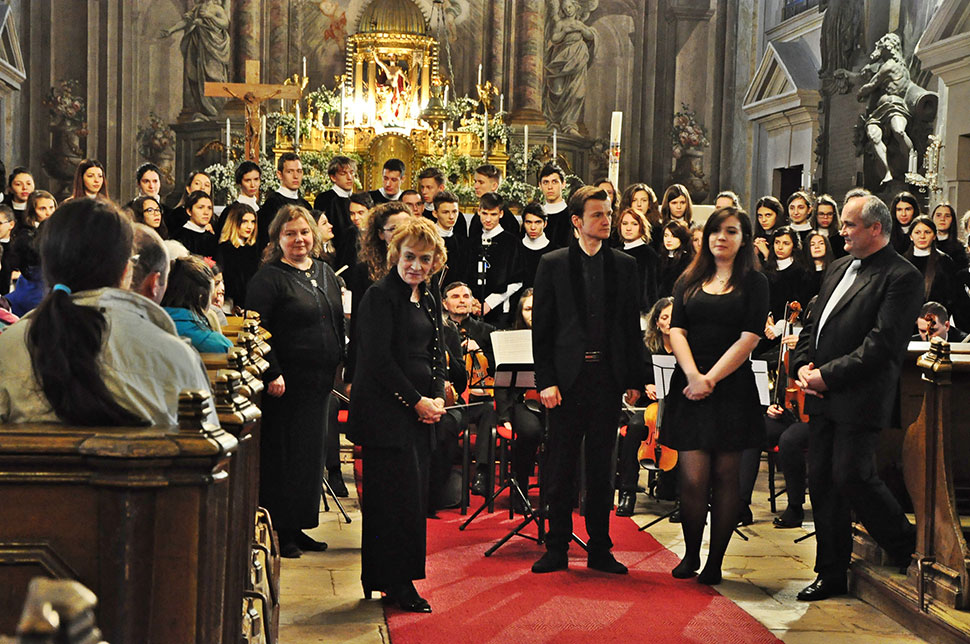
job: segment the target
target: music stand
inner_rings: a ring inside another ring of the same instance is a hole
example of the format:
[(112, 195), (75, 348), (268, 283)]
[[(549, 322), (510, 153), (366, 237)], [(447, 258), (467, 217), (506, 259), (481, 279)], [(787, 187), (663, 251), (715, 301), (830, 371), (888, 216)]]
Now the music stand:
[[(662, 418), (665, 398), (670, 387), (670, 382), (676, 367), (676, 358), (671, 355), (663, 355), (658, 354), (650, 356), (653, 366), (654, 378), (658, 407), (657, 421)], [(637, 530), (644, 531), (656, 524), (674, 515), (679, 510), (679, 499), (673, 509), (661, 515), (642, 526)], [(656, 466), (641, 466), (642, 468), (659, 474), (662, 470)]]

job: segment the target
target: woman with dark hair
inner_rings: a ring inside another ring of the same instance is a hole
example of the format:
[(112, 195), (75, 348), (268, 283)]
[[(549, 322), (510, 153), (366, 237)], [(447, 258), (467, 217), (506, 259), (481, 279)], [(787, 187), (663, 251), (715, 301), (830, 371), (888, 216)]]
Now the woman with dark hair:
[(758, 199), (755, 206), (756, 221), (754, 233), (754, 245), (758, 254), (758, 258), (762, 263), (767, 261), (770, 251), (770, 242), (773, 231), (780, 227), (788, 225), (788, 215), (781, 203), (778, 199), (769, 194)]
[(771, 252), (762, 269), (769, 281), (770, 304), (769, 310), (774, 320), (782, 320), (785, 316), (786, 304), (796, 300), (803, 305), (807, 303), (804, 290), (807, 277), (807, 273), (803, 265), (803, 254), (800, 236), (787, 226), (775, 229), (772, 240)]
[(233, 344), (223, 335), (217, 331), (213, 330), (206, 317), (206, 312), (209, 307), (214, 284), (214, 277), (211, 270), (201, 257), (192, 255), (174, 260), (169, 274), (167, 288), (161, 302), (162, 306), (174, 321), (179, 336), (188, 338), (194, 348), (201, 353), (227, 353)]
[(809, 191), (801, 190), (792, 194), (787, 201), (787, 207), (789, 223), (790, 228), (800, 236), (803, 245), (814, 225), (815, 198)]
[(318, 228), (308, 210), (300, 206), (286, 205), (280, 208), (269, 227), (270, 244), (265, 251), (263, 264), (246, 289), (246, 308), (260, 313), (261, 323), (273, 336), (272, 351), (266, 356), (270, 366), (263, 376), (267, 384), (263, 405), (260, 475), (260, 503), (269, 510), (280, 537), (282, 557), (297, 558), (306, 550), (323, 551), (327, 546), (302, 532), (318, 525), (329, 395), (334, 383), (337, 367), (343, 358), (344, 320), (339, 282), (330, 267), (312, 257), (319, 240)]
[(109, 199), (108, 191), (104, 174), (104, 167), (100, 161), (93, 159), (84, 159), (77, 167), (74, 178), (71, 199), (83, 197)]
[(164, 220), (162, 207), (157, 198), (150, 196), (142, 195), (131, 201), (126, 208), (130, 210), (134, 222), (144, 224), (150, 227), (164, 239), (169, 239), (169, 234), (166, 226)]
[[(0, 339), (0, 422), (51, 422), (84, 425), (177, 425), (178, 393), (185, 389), (210, 389), (200, 356), (176, 336), (174, 324), (161, 308), (143, 296), (124, 290), (132, 249), (132, 224), (108, 201), (79, 198), (63, 205), (41, 229), (39, 250), (45, 278), (52, 290), (30, 316), (5, 330)], [(210, 410), (209, 422), (219, 423), (214, 411)]]
[(688, 227), (693, 222), (692, 215), (692, 202), (690, 194), (686, 187), (681, 184), (672, 184), (665, 191), (660, 209), (663, 223), (665, 224), (673, 220), (680, 221)]
[(7, 184), (8, 191), (4, 199), (20, 217), (26, 208), (27, 201), (30, 195), (35, 189), (35, 184), (34, 179), (27, 167), (19, 166), (13, 169), (9, 176)]
[[(844, 240), (840, 233), (841, 225), (838, 213), (838, 204), (831, 195), (824, 194), (817, 199), (815, 216), (816, 232), (826, 237), (834, 257), (839, 258), (847, 254), (844, 248)], [(803, 248), (807, 248), (807, 244), (803, 244)]]
[(260, 250), (257, 245), (257, 234), (256, 229), (257, 213), (250, 205), (240, 202), (236, 202), (228, 207), (223, 216), (224, 223), (216, 253), (217, 259), (223, 270), (227, 302), (230, 307), (241, 306), (246, 300), (246, 291), (248, 283), (258, 269), (260, 260)]
[(680, 564), (671, 571), (675, 578), (693, 577), (700, 566), (700, 549), (709, 503), (711, 508), (711, 533), (708, 560), (697, 581), (715, 585), (721, 581), (721, 564), (741, 509), (739, 475), (742, 450), (764, 445), (765, 433), (762, 410), (749, 358), (761, 337), (768, 311), (768, 278), (754, 269), (753, 236), (748, 214), (730, 207), (715, 212), (705, 224), (703, 250), (677, 283), (675, 288), (670, 341), (679, 366), (672, 378), (665, 414), (664, 444), (678, 450), (682, 526), (687, 550)]
[(662, 250), (660, 254), (659, 272), (657, 293), (658, 297), (666, 297), (672, 294), (675, 282), (687, 268), (694, 256), (692, 238), (687, 226), (679, 220), (671, 220), (664, 224), (662, 231)]
[[(167, 227), (171, 231), (176, 231), (183, 226), (190, 217), (188, 199), (195, 192), (200, 191), (211, 196), (211, 179), (205, 171), (196, 170), (189, 173), (184, 190), (177, 205), (165, 214)], [(214, 234), (214, 230), (210, 224), (207, 225)]]
[(172, 233), (172, 238), (182, 243), (190, 253), (205, 257), (214, 257), (217, 251), (218, 243), (210, 225), (213, 211), (212, 199), (208, 193), (200, 190), (192, 193), (185, 199), (185, 207), (188, 213), (188, 220)]
[[(664, 222), (657, 197), (653, 190), (647, 185), (643, 183), (635, 183), (628, 186), (623, 192), (617, 207), (613, 209), (614, 219), (614, 230), (618, 230), (619, 224), (619, 213), (631, 208), (646, 218), (650, 228), (649, 243), (659, 254), (661, 247), (662, 226)], [(621, 243), (617, 236), (614, 240), (618, 247)]]
[(608, 177), (602, 177), (595, 180), (592, 184), (606, 191), (609, 197), (611, 209), (614, 213), (618, 211), (619, 207), (619, 194), (616, 187)]
[(912, 240), (910, 234), (914, 219), (921, 215), (921, 207), (915, 196), (908, 192), (904, 191), (899, 193), (893, 198), (889, 210), (893, 217), (893, 227), (891, 237), (891, 243), (899, 254), (905, 254), (912, 246)]
[(646, 217), (632, 208), (628, 208), (621, 213), (618, 222), (619, 236), (622, 243), (621, 250), (636, 258), (641, 289), (640, 310), (645, 313), (657, 298), (657, 281), (659, 274), (659, 257), (650, 244), (650, 227)]
[(805, 250), (807, 270), (808, 274), (805, 283), (804, 298), (810, 299), (818, 294), (822, 279), (829, 265), (833, 262), (835, 258), (827, 236), (815, 231), (808, 237), (808, 246)]
[(945, 202), (939, 204), (933, 209), (931, 217), (937, 229), (936, 244), (937, 249), (947, 254), (952, 260), (957, 270), (967, 268), (970, 261), (965, 248), (958, 238), (955, 211), (951, 204)]
[(40, 226), (53, 214), (58, 204), (51, 193), (41, 190), (35, 190), (29, 196), (20, 223), (15, 226), (10, 245), (11, 258), (10, 263), (11, 269), (19, 272), (15, 288), (6, 296), (14, 315), (22, 316), (40, 303), (46, 292), (41, 267), (41, 262), (37, 241)]
[(924, 301), (934, 301), (940, 303), (949, 311), (954, 311), (954, 295), (956, 290), (956, 269), (951, 258), (936, 248), (936, 227), (932, 219), (923, 214), (912, 220), (910, 227), (912, 247), (902, 254), (924, 275)]
[(362, 503), (361, 577), (365, 598), (373, 591), (382, 591), (405, 611), (431, 612), (431, 608), (414, 587), (413, 580), (425, 578), (428, 467), (435, 423), (446, 413), (444, 407), (445, 369), (439, 310), (426, 281), (446, 263), (447, 252), (434, 224), (422, 217), (409, 217), (397, 226), (389, 242), (386, 262), (390, 270), (367, 290), (359, 310), (359, 352), (349, 416), (354, 442), (362, 447), (363, 478), (366, 500)]
[(333, 243), (334, 237), (334, 227), (324, 212), (315, 209), (310, 212), (316, 219), (320, 234), (320, 246), (317, 257), (333, 267), (335, 256), (335, 248)]

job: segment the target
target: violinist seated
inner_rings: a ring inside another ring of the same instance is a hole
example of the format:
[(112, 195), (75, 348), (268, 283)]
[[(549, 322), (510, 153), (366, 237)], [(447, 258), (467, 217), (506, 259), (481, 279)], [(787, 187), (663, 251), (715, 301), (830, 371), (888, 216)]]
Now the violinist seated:
[[(436, 510), (456, 506), (456, 501), (449, 498), (447, 487), (453, 464), (459, 461), (459, 427), (462, 420), (462, 411), (458, 409), (449, 409), (437, 423), (435, 435), (435, 444), (430, 457), (428, 518), (437, 518)], [(456, 326), (446, 317), (442, 326), (443, 338), (446, 352), (447, 378), (445, 385), (445, 405), (451, 406), (461, 402), (457, 399), (467, 388), (467, 377), (463, 360), (462, 341)]]
[(447, 285), (442, 293), (443, 307), (447, 317), (457, 328), (462, 341), (463, 357), (467, 372), (471, 372), (468, 379), (468, 403), (484, 403), (463, 409), (458, 429), (460, 433), (472, 423), (476, 423), (476, 472), (472, 486), (472, 493), (484, 497), (487, 490), (488, 446), (492, 431), (497, 422), (493, 396), (490, 389), (484, 388), (485, 380), (494, 376), (493, 366), (494, 362), (490, 334), (497, 328), (472, 316), (472, 310), (476, 303), (469, 286), (462, 282), (454, 282)]
[(922, 305), (917, 322), (918, 333), (911, 336), (911, 341), (929, 341), (934, 337), (938, 337), (950, 343), (966, 342), (967, 333), (950, 324), (950, 316), (946, 308), (938, 302), (930, 301)]
[[(528, 495), (528, 481), (534, 470), (537, 452), (542, 440), (545, 413), (536, 390), (527, 390), (520, 388), (499, 388), (494, 391), (499, 425), (505, 425), (514, 434), (512, 462), (516, 481), (524, 494)], [(532, 308), (533, 300), (532, 289), (528, 288), (523, 293), (518, 303), (514, 326), (515, 329), (532, 329)], [(515, 494), (511, 494), (514, 511), (520, 514), (526, 513), (521, 499)]]

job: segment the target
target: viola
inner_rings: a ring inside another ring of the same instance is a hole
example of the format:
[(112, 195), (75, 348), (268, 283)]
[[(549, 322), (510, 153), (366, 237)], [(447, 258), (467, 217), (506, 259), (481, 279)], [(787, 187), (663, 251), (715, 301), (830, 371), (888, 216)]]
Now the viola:
[(638, 451), (638, 459), (642, 467), (649, 469), (656, 469), (664, 471), (670, 471), (676, 466), (678, 458), (677, 451), (673, 449), (660, 444), (659, 439), (662, 422), (663, 408), (662, 399), (647, 406), (644, 412), (644, 422), (647, 429), (647, 434)]
[[(789, 351), (783, 341), (779, 350), (779, 358), (774, 393), (774, 404), (789, 411), (802, 422), (808, 422), (810, 417), (804, 412), (805, 402), (805, 391), (798, 386), (796, 381), (788, 376), (789, 366)], [(782, 338), (791, 334), (792, 327), (797, 321), (802, 309), (800, 302), (794, 301), (786, 306), (786, 321)]]

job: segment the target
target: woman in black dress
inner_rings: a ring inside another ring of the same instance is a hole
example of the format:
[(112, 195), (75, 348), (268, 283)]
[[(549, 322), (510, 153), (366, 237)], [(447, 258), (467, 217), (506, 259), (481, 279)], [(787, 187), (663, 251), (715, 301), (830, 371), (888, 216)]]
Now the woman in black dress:
[[(821, 282), (828, 267), (835, 259), (834, 254), (829, 242), (829, 238), (816, 230), (809, 236), (807, 248), (804, 249), (808, 274), (806, 279), (803, 297), (808, 301), (819, 293)], [(807, 304), (807, 301), (802, 304)]]
[(672, 294), (675, 282), (691, 263), (694, 257), (692, 236), (687, 225), (678, 220), (671, 220), (664, 224), (662, 231), (662, 246), (659, 263), (657, 297), (666, 297)]
[(956, 214), (952, 205), (945, 202), (937, 205), (932, 211), (931, 217), (937, 229), (936, 243), (937, 249), (949, 255), (958, 270), (966, 268), (970, 262), (966, 249), (960, 241), (957, 234)]
[(910, 229), (912, 247), (902, 255), (924, 275), (924, 301), (934, 301), (940, 303), (949, 311), (955, 311), (954, 297), (957, 293), (956, 269), (951, 258), (936, 248), (936, 226), (929, 217), (922, 215), (913, 220)]
[(779, 228), (788, 225), (788, 218), (787, 213), (780, 201), (771, 195), (762, 196), (756, 203), (755, 212), (757, 221), (754, 232), (754, 245), (758, 254), (758, 259), (762, 264), (766, 261), (770, 253), (770, 242), (773, 232)]
[(657, 281), (659, 270), (659, 258), (655, 250), (649, 245), (650, 239), (650, 227), (646, 217), (632, 208), (628, 208), (621, 213), (618, 219), (618, 227), (622, 251), (636, 258), (641, 290), (640, 310), (646, 313), (657, 298)]
[(845, 256), (847, 252), (844, 248), (844, 241), (840, 233), (841, 225), (838, 213), (838, 204), (831, 195), (823, 194), (817, 200), (815, 217), (817, 222), (815, 231), (827, 237), (830, 246), (835, 259)]
[(417, 593), (412, 580), (425, 578), (426, 530), (430, 454), (434, 437), (434, 426), (445, 413), (444, 400), (445, 367), (439, 310), (429, 291), (427, 279), (443, 267), (447, 256), (443, 241), (429, 219), (410, 217), (398, 224), (388, 244), (387, 262), (391, 270), (367, 290), (358, 312), (358, 353), (349, 416), (354, 441), (362, 447), (363, 474), (361, 576), (365, 598), (374, 590), (382, 591), (406, 611), (431, 612), (430, 604)]
[(217, 250), (217, 258), (224, 274), (226, 297), (231, 308), (245, 303), (247, 285), (258, 269), (261, 249), (257, 246), (256, 219), (256, 212), (248, 203), (236, 202), (228, 207), (223, 217), (225, 224), (222, 229)]
[(301, 531), (318, 526), (327, 404), (344, 348), (344, 320), (339, 283), (332, 269), (311, 257), (319, 239), (317, 226), (307, 210), (299, 206), (286, 205), (279, 210), (269, 228), (271, 244), (267, 247), (263, 265), (248, 284), (245, 307), (259, 312), (262, 324), (272, 335), (272, 349), (267, 357), (271, 365), (264, 375), (267, 385), (263, 405), (260, 475), (260, 504), (269, 510), (280, 537), (282, 557), (298, 558), (304, 550), (325, 551), (327, 544), (316, 541)]
[(742, 449), (764, 445), (765, 435), (762, 411), (749, 357), (761, 337), (768, 311), (768, 278), (753, 269), (752, 229), (746, 212), (728, 207), (714, 213), (705, 224), (703, 251), (679, 280), (675, 289), (670, 341), (679, 366), (673, 376), (666, 411), (663, 444), (678, 450), (682, 523), (687, 553), (671, 574), (678, 579), (692, 577), (700, 566), (700, 548), (710, 498), (711, 504), (711, 537), (707, 563), (697, 580), (711, 585), (721, 581), (721, 564), (740, 510), (739, 472)]
[(769, 310), (774, 320), (784, 319), (787, 304), (796, 300), (803, 305), (808, 301), (805, 295), (807, 273), (803, 265), (803, 255), (801, 237), (788, 226), (777, 229), (772, 236), (771, 251), (763, 269), (769, 283)]

